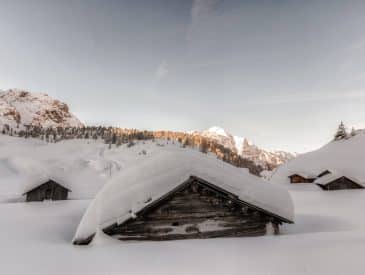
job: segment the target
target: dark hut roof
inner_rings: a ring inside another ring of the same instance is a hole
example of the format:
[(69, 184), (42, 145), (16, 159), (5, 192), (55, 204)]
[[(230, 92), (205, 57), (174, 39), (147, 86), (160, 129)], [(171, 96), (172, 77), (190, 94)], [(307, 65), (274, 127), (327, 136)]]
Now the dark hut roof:
[(28, 175), (27, 182), (24, 189), (23, 195), (35, 189), (51, 180), (55, 182), (69, 191), (71, 191), (71, 187), (72, 183), (71, 179), (66, 175), (61, 174), (63, 173), (59, 173), (53, 172), (55, 173), (46, 174), (42, 174)]

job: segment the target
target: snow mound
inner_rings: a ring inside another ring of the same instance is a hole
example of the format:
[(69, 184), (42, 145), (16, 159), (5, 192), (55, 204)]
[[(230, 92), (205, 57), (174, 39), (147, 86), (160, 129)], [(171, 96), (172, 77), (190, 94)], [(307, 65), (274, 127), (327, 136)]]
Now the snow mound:
[(270, 181), (277, 183), (285, 183), (289, 184), (289, 180), (288, 176), (295, 174), (308, 175), (308, 177), (316, 177), (321, 173), (327, 170), (331, 171), (332, 173), (319, 179), (322, 181), (334, 177), (343, 175), (355, 179), (358, 184), (365, 184), (365, 171), (363, 163), (365, 162), (365, 132), (363, 129), (362, 131), (358, 131), (356, 135), (349, 138), (330, 142), (318, 150), (303, 154), (283, 165), (278, 167), (276, 171), (271, 175)]
[(191, 176), (196, 176), (238, 196), (240, 200), (247, 202), (290, 222), (294, 219), (293, 203), (287, 190), (267, 183), (259, 178), (248, 173), (246, 169), (237, 168), (221, 161), (210, 155), (203, 154), (197, 151), (176, 146), (169, 146), (159, 147), (155, 147), (159, 149), (151, 152), (121, 172), (106, 184), (91, 203), (79, 225), (73, 240), (85, 239), (93, 235), (96, 231), (116, 222), (121, 223), (133, 216), (140, 210), (184, 182)]

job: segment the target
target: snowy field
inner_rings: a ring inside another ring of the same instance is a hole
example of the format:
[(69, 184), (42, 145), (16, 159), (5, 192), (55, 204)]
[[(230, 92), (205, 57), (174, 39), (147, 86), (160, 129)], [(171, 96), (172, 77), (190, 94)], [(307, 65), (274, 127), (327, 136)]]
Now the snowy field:
[(35, 274), (39, 275), (62, 274), (169, 274), (292, 274), (364, 274), (362, 260), (365, 254), (365, 222), (363, 218), (363, 210), (365, 206), (365, 191), (359, 190), (324, 192), (314, 185), (292, 187), (290, 191), (296, 207), (296, 224), (283, 226), (282, 235), (246, 238), (233, 238), (155, 242), (123, 242), (104, 236), (106, 242), (84, 247), (70, 245), (71, 241), (80, 220), (90, 200), (73, 200), (61, 202), (26, 203), (0, 203), (0, 244), (0, 274)]
[[(281, 185), (289, 189), (295, 208), (295, 224), (281, 227), (282, 235), (245, 238), (232, 238), (154, 242), (122, 242), (103, 235), (98, 239), (98, 243), (88, 246), (73, 246), (71, 242), (82, 217), (91, 200), (106, 181), (112, 180), (121, 170), (140, 163), (143, 159), (167, 146), (149, 143), (140, 143), (128, 149), (126, 145), (108, 150), (108, 146), (99, 141), (75, 140), (53, 144), (47, 144), (38, 140), (29, 140), (0, 136), (0, 275), (36, 275), (81, 274), (85, 275), (146, 274), (170, 275), (175, 274), (240, 274), (285, 275), (302, 274), (321, 275), (364, 274), (362, 260), (365, 254), (365, 222), (363, 218), (365, 206), (365, 190), (353, 190), (326, 192), (312, 184), (288, 185)], [(32, 178), (39, 180), (47, 176), (51, 177), (64, 174), (63, 181), (71, 185), (70, 200), (59, 202), (23, 203), (21, 195)], [(141, 153), (142, 148), (146, 150), (146, 154)]]

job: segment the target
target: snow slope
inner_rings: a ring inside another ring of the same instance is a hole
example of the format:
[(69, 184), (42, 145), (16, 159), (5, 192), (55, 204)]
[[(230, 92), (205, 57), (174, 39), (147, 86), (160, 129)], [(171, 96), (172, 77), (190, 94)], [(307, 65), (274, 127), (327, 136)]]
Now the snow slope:
[[(135, 165), (148, 158), (166, 150), (176, 150), (186, 152), (193, 152), (199, 156), (205, 158), (208, 156), (190, 148), (180, 148), (180, 144), (165, 140), (157, 141), (138, 141), (135, 146), (129, 147), (125, 144), (119, 147), (113, 145), (110, 150), (107, 145), (102, 140), (80, 139), (65, 140), (55, 143), (47, 143), (37, 139), (12, 137), (5, 135), (0, 135), (0, 201), (18, 201), (22, 199), (22, 194), (27, 190), (49, 179), (53, 179), (71, 189), (72, 191), (69, 195), (71, 199), (88, 198), (93, 198), (98, 191), (104, 184), (122, 170)], [(215, 155), (207, 157), (222, 164), (223, 162), (217, 160)], [(234, 169), (240, 170), (244, 175), (248, 172), (244, 169), (239, 169), (234, 167)], [(231, 165), (225, 163), (224, 165), (231, 167)], [(14, 184), (6, 184), (12, 182)]]
[[(0, 90), (0, 132), (6, 124), (15, 131), (23, 130), (26, 125), (41, 126), (45, 128), (50, 127), (80, 127), (84, 126), (77, 117), (70, 112), (67, 104), (52, 98), (46, 94), (40, 93), (34, 93), (24, 90), (14, 89), (4, 91)], [(202, 132), (195, 131), (190, 134), (203, 136), (215, 140), (220, 144), (243, 157), (252, 161), (257, 165), (261, 166), (265, 170), (270, 170), (294, 157), (294, 155), (283, 151), (269, 151), (258, 147), (243, 137), (234, 136), (230, 134), (222, 128), (216, 126)]]
[(357, 135), (348, 138), (335, 141), (332, 141), (321, 148), (315, 151), (300, 155), (296, 158), (283, 165), (278, 167), (272, 174), (270, 181), (277, 183), (289, 183), (288, 176), (295, 173), (303, 173), (309, 175), (318, 175), (325, 170), (329, 170), (336, 174), (349, 176), (356, 179), (360, 183), (365, 184), (365, 171), (364, 167), (365, 159), (365, 130), (357, 131)]
[(47, 143), (37, 139), (27, 139), (8, 136), (0, 134), (0, 201), (18, 201), (22, 199), (22, 195), (26, 190), (51, 178), (72, 189), (72, 191), (69, 195), (71, 199), (89, 198), (93, 198), (106, 181), (114, 174), (122, 169), (125, 161), (124, 156), (118, 154), (114, 155), (115, 148), (108, 150), (106, 145), (101, 141), (85, 140), (71, 140), (54, 143)]
[(39, 93), (31, 93), (25, 90), (13, 89), (3, 91), (0, 90), (0, 126), (7, 124), (15, 129), (18, 125), (21, 127), (25, 125), (31, 125), (47, 127), (82, 127), (83, 125), (80, 120), (70, 113), (67, 104), (54, 99), (45, 94)]

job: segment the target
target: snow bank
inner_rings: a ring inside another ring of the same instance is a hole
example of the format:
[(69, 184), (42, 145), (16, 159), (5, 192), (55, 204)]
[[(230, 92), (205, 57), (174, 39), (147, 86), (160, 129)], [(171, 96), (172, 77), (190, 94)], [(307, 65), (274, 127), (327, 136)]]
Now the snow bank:
[(133, 165), (123, 171), (107, 183), (91, 203), (80, 223), (73, 240), (85, 239), (94, 234), (98, 228), (103, 228), (116, 222), (121, 223), (133, 216), (140, 210), (184, 182), (191, 176), (196, 176), (237, 195), (241, 200), (254, 205), (291, 222), (294, 218), (293, 204), (289, 194), (286, 190), (274, 185), (271, 185), (259, 178), (250, 174), (244, 169), (234, 167), (217, 159), (213, 156), (204, 154), (194, 150), (172, 146), (166, 146), (150, 152)]

